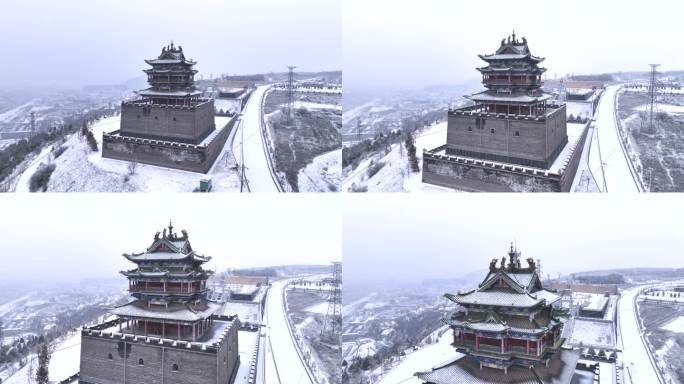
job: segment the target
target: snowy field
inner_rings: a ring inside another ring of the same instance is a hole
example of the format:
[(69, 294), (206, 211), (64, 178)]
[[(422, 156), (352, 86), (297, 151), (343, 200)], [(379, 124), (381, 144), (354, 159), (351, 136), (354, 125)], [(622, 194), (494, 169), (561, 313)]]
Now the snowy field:
[(337, 191), (342, 178), (341, 173), (341, 149), (328, 152), (316, 157), (303, 169), (299, 171), (298, 178), (298, 187), (300, 192), (326, 192)]
[[(51, 157), (51, 146), (44, 148), (38, 156), (32, 160), (27, 169), (22, 173), (16, 186), (16, 192), (27, 192), (30, 177), (42, 163), (54, 162), (56, 166), (48, 184), (48, 192), (152, 192), (156, 191), (173, 192), (191, 192), (199, 186), (200, 180), (211, 176), (213, 184), (213, 191), (239, 191), (239, 179), (232, 156), (229, 152), (230, 137), (208, 175), (144, 164), (136, 164), (132, 175), (129, 167), (130, 162), (101, 157), (102, 141), (102, 133), (119, 129), (121, 116), (114, 116), (97, 121), (91, 128), (98, 143), (99, 151), (91, 152), (84, 139), (77, 134), (70, 135), (64, 145), (69, 148), (54, 161)], [(216, 116), (216, 126), (223, 126), (229, 122), (230, 117)]]
[(684, 316), (680, 316), (675, 319), (662, 326), (661, 329), (677, 333), (684, 333)]

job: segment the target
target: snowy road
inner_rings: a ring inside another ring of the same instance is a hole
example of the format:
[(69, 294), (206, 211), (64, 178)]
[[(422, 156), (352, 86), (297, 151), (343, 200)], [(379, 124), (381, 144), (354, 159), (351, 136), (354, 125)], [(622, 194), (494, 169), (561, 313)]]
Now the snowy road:
[(268, 327), (268, 333), (266, 339), (267, 349), (265, 382), (276, 384), (316, 384), (310, 379), (303, 361), (299, 358), (299, 354), (289, 331), (285, 305), (283, 298), (283, 293), (288, 280), (274, 282), (268, 293), (266, 308), (266, 317), (265, 322)]
[[(620, 86), (616, 85), (608, 87), (599, 102), (596, 117), (596, 140), (593, 140), (589, 159), (591, 170), (597, 180), (600, 189), (605, 192), (639, 192), (639, 187), (630, 167), (629, 161), (623, 150), (615, 116), (615, 98)], [(603, 173), (600, 167), (603, 162)]]
[(242, 121), (238, 123), (243, 132), (237, 132), (233, 144), (233, 152), (238, 162), (241, 158), (241, 140), (244, 140), (244, 163), (246, 168), (245, 172), (251, 192), (279, 192), (279, 186), (273, 176), (270, 163), (261, 130), (262, 106), (263, 97), (269, 86), (260, 86), (252, 94), (243, 112)]
[(21, 175), (16, 185), (15, 192), (19, 192), (26, 193), (30, 192), (29, 185), (31, 176), (34, 174), (41, 164), (48, 163), (51, 155), (52, 145), (47, 145), (34, 160), (32, 160), (30, 164), (24, 172)]
[(619, 325), (622, 342), (623, 358), (625, 370), (629, 373), (625, 375), (628, 382), (635, 384), (656, 384), (660, 383), (654, 367), (650, 361), (651, 357), (640, 335), (639, 322), (634, 304), (634, 300), (639, 291), (642, 287), (637, 287), (626, 290), (622, 294), (619, 303), (618, 314), (620, 322)]

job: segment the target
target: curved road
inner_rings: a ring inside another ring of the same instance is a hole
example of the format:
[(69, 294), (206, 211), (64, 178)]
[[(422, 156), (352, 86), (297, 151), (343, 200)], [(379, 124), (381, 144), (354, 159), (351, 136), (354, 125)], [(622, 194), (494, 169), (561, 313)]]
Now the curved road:
[(621, 86), (614, 85), (608, 87), (599, 102), (597, 110), (595, 127), (598, 138), (591, 143), (596, 146), (590, 153), (591, 170), (596, 177), (600, 188), (603, 189), (603, 184), (600, 178), (602, 174), (600, 168), (602, 159), (603, 163), (606, 190), (602, 192), (639, 192), (638, 184), (632, 173), (628, 159), (623, 150), (615, 116), (615, 96)]
[(248, 182), (250, 191), (255, 192), (280, 192), (271, 172), (271, 168), (264, 141), (261, 131), (262, 103), (263, 97), (269, 86), (260, 86), (253, 92), (246, 105), (241, 118), (240, 128), (244, 132), (237, 132), (233, 144), (233, 152), (238, 162), (241, 161), (241, 148), (240, 141), (244, 139), (244, 163), (246, 168), (245, 172)]
[(267, 347), (265, 382), (271, 384), (315, 384), (309, 377), (304, 363), (299, 357), (297, 349), (289, 332), (283, 293), (288, 280), (274, 282), (268, 293), (266, 305), (265, 322), (268, 326), (268, 333), (265, 340)]
[(618, 310), (618, 314), (620, 321), (619, 327), (623, 346), (623, 358), (625, 369), (628, 373), (625, 374), (627, 381), (636, 384), (656, 384), (660, 383), (657, 373), (654, 367), (650, 362), (651, 356), (640, 335), (639, 320), (636, 312), (637, 310), (634, 304), (634, 300), (643, 286), (638, 286), (627, 290), (623, 292), (620, 298)]

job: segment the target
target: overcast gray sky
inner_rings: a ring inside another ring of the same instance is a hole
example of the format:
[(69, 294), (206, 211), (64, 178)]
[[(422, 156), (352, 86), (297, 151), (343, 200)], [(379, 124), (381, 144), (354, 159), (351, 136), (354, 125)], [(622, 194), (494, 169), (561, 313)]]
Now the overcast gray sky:
[(682, 256), (684, 248), (684, 207), (681, 203), (681, 196), (660, 194), (648, 196), (542, 194), (445, 194), (385, 195), (353, 195), (345, 197), (343, 254), (344, 258), (344, 277), (347, 282), (390, 279), (402, 282), (420, 282), (426, 278), (456, 278), (473, 271), (487, 268), (491, 259), (504, 257), (511, 241), (515, 241), (524, 258), (541, 258), (543, 275), (615, 268), (644, 267), (684, 267)]
[(282, 195), (254, 194), (249, 195), (229, 194), (60, 194), (24, 196), (5, 194), (0, 201), (2, 250), (0, 254), (0, 279), (4, 281), (59, 280), (76, 280), (89, 277), (117, 277), (119, 271), (135, 267), (120, 254), (143, 251), (152, 243), (155, 232), (163, 229), (172, 218), (176, 230), (187, 229), (195, 252), (214, 257), (205, 268), (221, 270), (231, 267), (254, 267), (291, 264), (324, 264), (341, 260), (341, 201), (330, 195)]
[(677, 47), (684, 39), (681, 17), (684, 7), (683, 2), (666, 0), (603, 0), (599, 1), (585, 0), (564, 1), (524, 0), (455, 1), (451, 0), (344, 0), (343, 15), (345, 89), (396, 88), (422, 87), (427, 84), (457, 84), (480, 76), (474, 67), (483, 65), (477, 54), (493, 53), (499, 46), (500, 41), (515, 29), (517, 35), (527, 37), (532, 53), (547, 58), (544, 64), (550, 77), (572, 73), (591, 73), (636, 70), (648, 70), (648, 63), (661, 63), (664, 69), (684, 69), (684, 57)]
[(3, 2), (0, 14), (0, 50), (2, 57), (0, 85), (51, 84), (62, 86), (79, 86), (85, 84), (117, 83), (142, 75), (142, 69), (147, 67), (143, 60), (158, 56), (162, 47), (172, 40), (183, 47), (187, 56), (199, 62), (196, 68), (204, 75), (224, 73), (239, 74), (286, 70), (286, 65), (297, 65), (300, 70), (341, 70), (341, 0), (144, 0), (8, 0)]

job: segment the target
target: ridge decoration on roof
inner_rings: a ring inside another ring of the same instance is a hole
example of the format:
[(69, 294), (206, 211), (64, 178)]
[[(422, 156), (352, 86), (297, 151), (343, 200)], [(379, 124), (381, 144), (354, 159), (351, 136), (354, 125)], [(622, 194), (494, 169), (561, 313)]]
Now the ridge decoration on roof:
[(128, 254), (124, 253), (123, 256), (133, 262), (153, 261), (180, 260), (186, 260), (196, 261), (202, 263), (210, 261), (211, 257), (196, 254), (192, 249), (189, 240), (188, 232), (183, 229), (180, 237), (174, 232), (172, 223), (170, 221), (167, 234), (167, 229), (165, 227), (160, 237), (160, 232), (156, 232), (152, 245), (148, 247), (145, 252)]
[(546, 59), (532, 55), (528, 46), (526, 37), (522, 37), (522, 40), (518, 40), (514, 30), (512, 35), (501, 40), (501, 45), (494, 54), (486, 55), (478, 55), (483, 61), (510, 60), (514, 60), (529, 59), (537, 63), (540, 63)]
[(489, 272), (477, 289), (455, 294), (445, 294), (446, 298), (459, 304), (502, 306), (506, 306), (523, 308), (532, 307), (542, 304), (551, 304), (561, 299), (556, 293), (543, 288), (537, 270), (536, 264), (532, 258), (526, 259), (528, 266), (523, 268), (520, 261), (521, 254), (512, 243), (507, 257), (502, 257), (499, 267), (497, 265), (498, 259), (492, 259), (489, 268)]
[(144, 61), (151, 65), (156, 64), (179, 64), (194, 65), (197, 63), (191, 59), (186, 59), (183, 52), (182, 46), (174, 46), (173, 41), (167, 46), (163, 47), (161, 52), (157, 59), (151, 59)]

